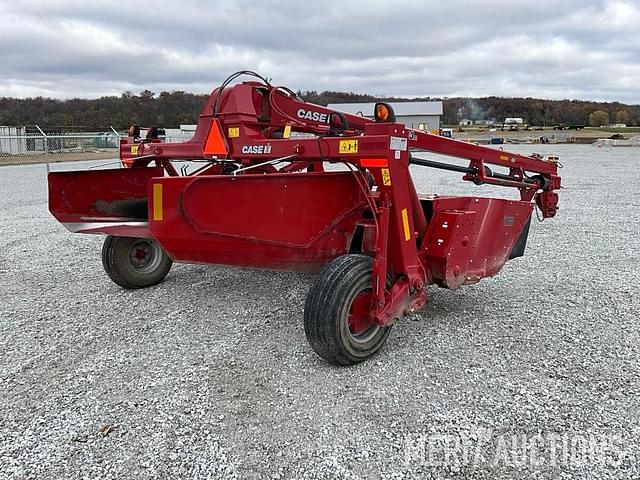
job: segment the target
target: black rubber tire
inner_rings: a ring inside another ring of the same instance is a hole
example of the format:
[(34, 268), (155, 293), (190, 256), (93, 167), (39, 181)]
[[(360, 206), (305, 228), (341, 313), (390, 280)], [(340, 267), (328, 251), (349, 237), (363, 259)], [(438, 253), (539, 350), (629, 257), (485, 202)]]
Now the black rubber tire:
[(371, 289), (373, 266), (373, 258), (358, 254), (348, 254), (337, 258), (326, 266), (314, 281), (307, 295), (304, 312), (304, 326), (306, 336), (312, 348), (318, 355), (329, 363), (341, 366), (352, 365), (366, 360), (378, 352), (385, 342), (391, 330), (391, 326), (385, 327), (371, 326), (372, 330), (365, 339), (359, 340), (351, 333), (348, 322), (348, 314), (355, 297)]
[[(162, 281), (169, 271), (173, 263), (171, 259), (157, 242), (151, 239), (144, 239), (109, 235), (105, 240), (102, 250), (102, 262), (105, 271), (114, 282), (124, 288), (131, 289), (144, 288), (157, 284)], [(149, 250), (147, 263), (136, 265), (131, 257), (132, 248), (145, 248)]]

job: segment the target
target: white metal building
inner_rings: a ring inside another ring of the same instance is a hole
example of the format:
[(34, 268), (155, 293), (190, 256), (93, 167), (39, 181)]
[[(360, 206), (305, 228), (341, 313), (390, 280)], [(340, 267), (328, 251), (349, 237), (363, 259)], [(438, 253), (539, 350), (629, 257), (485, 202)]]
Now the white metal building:
[[(443, 113), (443, 105), (442, 101), (421, 101), (419, 102), (388, 102), (394, 110), (398, 122), (403, 123), (408, 127), (425, 131), (436, 130), (440, 129), (440, 118)], [(336, 103), (327, 105), (328, 108), (346, 113), (361, 115), (373, 119), (374, 103), (349, 103), (335, 104)]]
[[(189, 140), (194, 136), (196, 128), (196, 124), (181, 124), (179, 128), (165, 128), (165, 141), (173, 143), (180, 143), (185, 142)], [(141, 132), (142, 138), (147, 134)]]

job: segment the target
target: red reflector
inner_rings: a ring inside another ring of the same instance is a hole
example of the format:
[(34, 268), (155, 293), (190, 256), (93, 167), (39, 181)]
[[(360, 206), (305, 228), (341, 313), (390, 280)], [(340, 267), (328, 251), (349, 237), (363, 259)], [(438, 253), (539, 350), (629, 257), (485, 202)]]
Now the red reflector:
[(359, 164), (363, 167), (372, 168), (370, 167), (377, 168), (383, 168), (388, 167), (388, 162), (386, 158), (376, 158), (372, 159), (361, 159)]
[(228, 150), (224, 137), (222, 135), (218, 119), (214, 119), (211, 124), (211, 127), (209, 133), (203, 152), (205, 156), (227, 156)]

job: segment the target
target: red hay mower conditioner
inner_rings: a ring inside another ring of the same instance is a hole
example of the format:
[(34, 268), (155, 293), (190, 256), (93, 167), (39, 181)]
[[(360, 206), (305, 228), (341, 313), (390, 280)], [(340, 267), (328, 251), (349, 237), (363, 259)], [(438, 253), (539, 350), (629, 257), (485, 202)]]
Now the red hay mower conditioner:
[[(393, 323), (425, 305), (429, 283), (452, 289), (497, 274), (508, 260), (523, 255), (535, 205), (546, 219), (556, 214), (560, 182), (555, 161), (520, 155), (409, 129), (396, 121), (392, 108), (383, 102), (375, 105), (374, 120), (346, 114), (302, 101), (291, 89), (273, 86), (254, 72), (237, 72), (212, 92), (199, 119), (193, 139), (184, 143), (163, 143), (151, 128), (144, 140), (135, 126), (121, 142), (120, 156), (125, 168), (49, 173), (49, 208), (54, 217), (73, 232), (107, 234), (102, 253), (103, 265), (111, 280), (125, 288), (143, 288), (161, 282), (174, 262), (205, 263), (279, 270), (320, 271), (308, 293), (304, 311), (304, 331), (315, 353), (330, 363), (347, 366), (367, 359), (382, 347)], [(410, 164), (462, 173), (464, 181), (518, 188), (520, 200), (417, 194), (408, 168)], [(413, 153), (423, 151), (469, 160), (467, 166), (418, 158)], [(181, 161), (202, 162), (192, 174), (175, 166)], [(230, 85), (241, 74), (256, 76), (260, 80)], [(324, 169), (330, 164), (343, 164), (343, 171)]]

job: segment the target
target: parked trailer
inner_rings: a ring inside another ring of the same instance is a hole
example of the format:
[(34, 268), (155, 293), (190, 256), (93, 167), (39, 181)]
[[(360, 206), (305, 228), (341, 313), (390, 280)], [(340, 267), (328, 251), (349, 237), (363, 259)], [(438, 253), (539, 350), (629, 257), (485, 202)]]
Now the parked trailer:
[[(320, 271), (308, 292), (304, 310), (304, 331), (315, 353), (330, 363), (347, 366), (367, 359), (381, 349), (394, 323), (427, 304), (427, 285), (457, 288), (497, 274), (508, 260), (523, 255), (534, 207), (547, 219), (556, 215), (561, 178), (557, 175), (557, 162), (475, 145), (405, 127), (397, 121), (390, 105), (377, 102), (373, 120), (302, 101), (291, 89), (275, 86), (254, 72), (242, 71), (231, 76), (211, 94), (201, 114), (192, 140), (182, 143), (165, 143), (150, 131), (143, 140), (134, 126), (128, 138), (121, 140), (120, 155), (125, 169), (49, 173), (49, 208), (54, 217), (73, 232), (107, 235), (102, 252), (103, 267), (111, 279), (124, 288), (141, 288), (160, 283), (175, 262), (204, 263), (279, 270)], [(520, 197), (512, 200), (466, 196), (417, 195), (410, 173), (410, 164), (462, 173), (465, 181), (516, 188)], [(421, 151), (466, 159), (468, 165), (421, 159), (414, 154)], [(201, 162), (201, 167), (191, 173), (177, 167), (182, 161)], [(231, 85), (243, 73), (259, 80)], [(329, 163), (346, 165), (347, 171), (326, 170)]]

